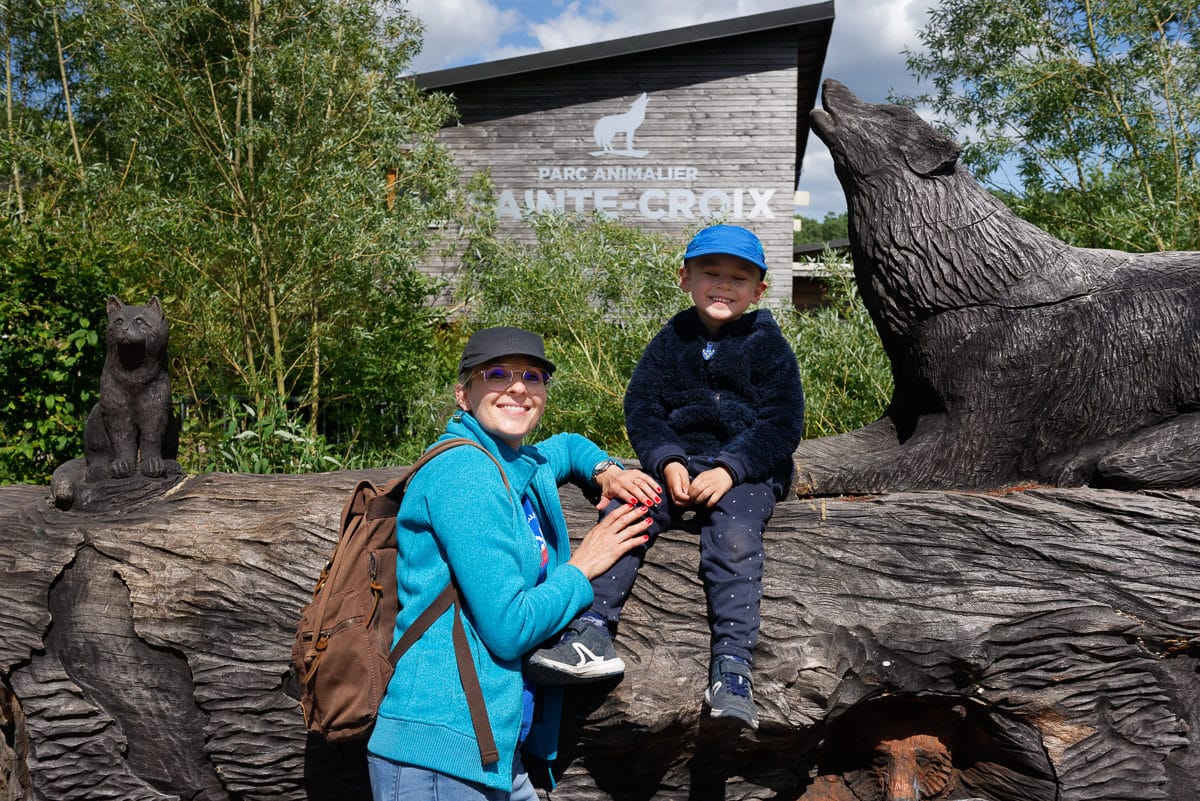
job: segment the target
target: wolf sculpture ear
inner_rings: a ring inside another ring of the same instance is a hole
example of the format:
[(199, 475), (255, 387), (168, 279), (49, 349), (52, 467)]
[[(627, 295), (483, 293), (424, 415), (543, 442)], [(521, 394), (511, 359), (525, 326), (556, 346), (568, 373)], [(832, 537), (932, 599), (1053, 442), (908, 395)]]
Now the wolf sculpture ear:
[(962, 150), (960, 144), (925, 124), (921, 126), (918, 134), (901, 142), (901, 151), (908, 167), (918, 174), (926, 177), (936, 174), (947, 174), (953, 171)]

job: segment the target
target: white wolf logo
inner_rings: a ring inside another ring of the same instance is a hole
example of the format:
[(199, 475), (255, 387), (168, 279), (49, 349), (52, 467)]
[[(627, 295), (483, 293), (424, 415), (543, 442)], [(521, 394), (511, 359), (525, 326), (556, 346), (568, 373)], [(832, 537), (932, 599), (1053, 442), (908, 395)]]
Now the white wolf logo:
[[(595, 156), (610, 154), (629, 156), (640, 158), (646, 155), (648, 151), (637, 151), (633, 149), (633, 132), (643, 123), (648, 97), (644, 91), (631, 105), (628, 111), (620, 114), (604, 116), (596, 122), (593, 132), (595, 141), (602, 149), (591, 154)], [(621, 151), (613, 149), (613, 142), (617, 135), (624, 133), (625, 149)]]

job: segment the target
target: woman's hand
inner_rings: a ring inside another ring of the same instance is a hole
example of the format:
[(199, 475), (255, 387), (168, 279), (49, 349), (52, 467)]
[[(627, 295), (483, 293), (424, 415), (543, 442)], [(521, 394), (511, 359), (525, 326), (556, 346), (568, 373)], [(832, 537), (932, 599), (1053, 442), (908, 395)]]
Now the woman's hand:
[(611, 500), (632, 501), (647, 506), (651, 506), (660, 501), (662, 488), (654, 479), (639, 469), (622, 469), (616, 466), (609, 466), (606, 470), (596, 475), (595, 479), (601, 490), (601, 497), (595, 508), (603, 510)]
[(644, 533), (652, 522), (640, 504), (631, 505), (627, 503), (603, 518), (596, 526), (592, 528), (573, 552), (568, 562), (582, 571), (589, 581), (607, 571), (621, 556), (648, 541), (648, 536)]

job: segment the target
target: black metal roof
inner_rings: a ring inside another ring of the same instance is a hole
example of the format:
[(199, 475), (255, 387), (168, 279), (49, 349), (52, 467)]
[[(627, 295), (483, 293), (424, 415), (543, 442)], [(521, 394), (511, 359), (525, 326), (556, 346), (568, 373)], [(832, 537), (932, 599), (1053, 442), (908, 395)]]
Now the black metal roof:
[(823, 242), (811, 242), (799, 244), (793, 247), (793, 253), (794, 259), (820, 257), (826, 249), (841, 253), (849, 252), (850, 240), (846, 238), (839, 238)]
[(422, 73), (413, 76), (418, 85), (427, 89), (442, 89), (463, 83), (576, 64), (588, 61), (642, 52), (790, 26), (825, 22), (825, 44), (834, 16), (834, 1), (826, 2), (689, 26), (590, 44), (514, 57), (478, 64)]
[(452, 91), (458, 86), (544, 70), (551, 70), (592, 61), (636, 54), (790, 27), (799, 28), (797, 59), (797, 89), (796, 176), (798, 180), (809, 131), (808, 114), (816, 103), (820, 78), (834, 17), (834, 1), (818, 3), (567, 48), (472, 65), (416, 74), (412, 78), (421, 88)]

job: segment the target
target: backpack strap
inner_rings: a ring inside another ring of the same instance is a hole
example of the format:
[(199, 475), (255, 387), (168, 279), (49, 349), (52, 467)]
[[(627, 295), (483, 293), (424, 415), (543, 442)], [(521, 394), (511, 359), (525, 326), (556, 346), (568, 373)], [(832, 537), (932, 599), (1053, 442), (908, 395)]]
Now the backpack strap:
[(468, 706), (480, 753), (481, 763), (486, 766), (497, 761), (499, 756), (491, 729), (489, 717), (462, 620), (458, 595), (454, 583), (450, 582), (438, 596), (407, 629), (391, 652), (390, 658), (394, 665), (407, 649), (416, 642), (435, 621), (448, 609), (454, 609), (452, 636), (460, 680), (468, 702)]
[[(338, 531), (343, 533), (337, 543), (333, 553), (319, 577), (313, 592), (314, 600), (323, 586), (328, 582), (337, 585), (341, 573), (344, 568), (344, 560), (337, 558), (342, 552), (350, 547), (347, 543), (354, 536), (365, 521), (359, 521), (352, 532), (349, 525), (352, 518), (362, 513), (365, 506), (371, 485), (369, 481), (359, 481), (350, 499), (343, 507)], [(326, 629), (331, 593), (323, 593), (320, 599), (320, 603), (316, 611), (314, 632), (308, 652), (309, 659), (326, 648), (327, 638), (323, 633)], [(313, 660), (310, 668), (305, 677), (305, 682), (309, 681), (319, 665), (319, 660)], [(378, 595), (376, 601), (368, 621), (373, 618), (378, 605)]]
[[(478, 676), (462, 622), (460, 598), (452, 576), (445, 588), (405, 631), (390, 653), (389, 660), (394, 668), (400, 658), (447, 609), (454, 609), (452, 636), (460, 681), (465, 694), (483, 766), (497, 762), (499, 758)], [(466, 438), (454, 438), (437, 444), (423, 455), (404, 475), (385, 486), (384, 491), (370, 503), (367, 514), (369, 518), (398, 515), (399, 506), (398, 501), (412, 476), (422, 466), (445, 451), (461, 445), (471, 445), (485, 453), (497, 466), (510, 496), (512, 488), (502, 467), (492, 454), (476, 442)]]
[(429, 449), (400, 476), (384, 485), (377, 496), (368, 503), (366, 514), (368, 521), (384, 517), (394, 517), (398, 514), (400, 502), (409, 482), (419, 469), (446, 451), (462, 445), (470, 445), (481, 451), (496, 464), (507, 490), (511, 496), (512, 488), (502, 467), (497, 459), (481, 445), (465, 437), (457, 437), (439, 442)]

